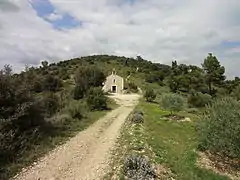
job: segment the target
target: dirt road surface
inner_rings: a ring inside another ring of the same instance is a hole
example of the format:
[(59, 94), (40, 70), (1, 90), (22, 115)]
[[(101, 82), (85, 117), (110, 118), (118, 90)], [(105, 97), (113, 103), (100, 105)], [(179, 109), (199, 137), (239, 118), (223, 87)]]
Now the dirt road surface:
[(95, 180), (100, 179), (105, 173), (109, 166), (109, 161), (111, 157), (111, 150), (114, 146), (118, 137), (120, 134), (120, 129), (127, 117), (134, 108), (137, 103), (138, 103), (139, 95), (135, 94), (129, 95), (116, 95), (112, 96), (120, 106), (116, 109), (110, 112), (104, 117), (100, 119), (90, 127), (84, 131), (81, 132), (76, 136), (71, 139), (66, 143), (58, 147), (47, 155), (41, 159), (32, 166), (24, 170), (15, 177), (14, 180)]

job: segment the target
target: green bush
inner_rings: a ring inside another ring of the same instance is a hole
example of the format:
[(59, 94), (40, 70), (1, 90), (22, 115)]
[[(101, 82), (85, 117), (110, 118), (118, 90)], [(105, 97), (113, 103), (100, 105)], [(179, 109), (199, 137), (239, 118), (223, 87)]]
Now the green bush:
[(184, 98), (180, 95), (176, 94), (172, 94), (170, 93), (171, 94), (166, 94), (162, 96), (161, 101), (161, 105), (164, 109), (172, 111), (171, 112), (171, 114), (176, 111), (179, 111), (183, 109), (184, 103)]
[(47, 75), (46, 75), (45, 79), (43, 81), (43, 90), (48, 91), (56, 92), (56, 91), (60, 90), (60, 89), (62, 86), (62, 82), (57, 76)]
[(77, 119), (81, 120), (84, 116), (87, 111), (87, 109), (85, 105), (81, 102), (73, 102), (71, 103), (70, 103), (68, 107), (68, 111), (70, 115), (73, 119)]
[(226, 156), (236, 158), (240, 158), (240, 110), (239, 112), (240, 107), (240, 103), (236, 100), (228, 97), (229, 98), (218, 99), (210, 105), (209, 104), (204, 114), (200, 123), (199, 130), (198, 129), (200, 139), (200, 143), (199, 147), (203, 150), (209, 150), (214, 153), (220, 153)]
[(147, 102), (153, 102), (155, 100), (156, 96), (156, 94), (153, 89), (150, 89), (148, 88), (145, 93), (144, 96)]
[(45, 109), (46, 114), (47, 116), (51, 116), (57, 112), (59, 108), (59, 99), (57, 95), (56, 96), (53, 92), (49, 92), (45, 94), (44, 95), (44, 96), (42, 100), (43, 106)]
[(76, 100), (82, 99), (84, 96), (86, 92), (85, 88), (83, 86), (77, 85), (76, 85), (73, 91), (73, 98)]
[(125, 88), (123, 89), (126, 89), (131, 92), (133, 93), (137, 93), (138, 92), (138, 88), (136, 84), (132, 82), (127, 82), (129, 83), (125, 83)]
[(198, 92), (199, 93), (194, 93), (189, 96), (188, 99), (188, 105), (189, 103), (190, 107), (194, 107), (198, 108), (203, 107), (206, 105), (211, 103), (212, 102), (212, 98), (211, 95), (207, 94), (205, 94)]
[(89, 109), (93, 111), (94, 110), (106, 110), (107, 108), (107, 98), (104, 94), (104, 93), (101, 88), (97, 88), (99, 87), (95, 88), (91, 88), (88, 93), (87, 98), (87, 102)]
[(238, 100), (240, 100), (240, 85), (236, 87), (231, 94), (231, 96), (237, 99)]

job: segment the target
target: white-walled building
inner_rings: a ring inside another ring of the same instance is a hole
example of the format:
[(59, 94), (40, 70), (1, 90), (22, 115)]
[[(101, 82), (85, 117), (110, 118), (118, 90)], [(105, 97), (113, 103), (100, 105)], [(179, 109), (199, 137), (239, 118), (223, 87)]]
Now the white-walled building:
[(124, 79), (121, 77), (117, 75), (116, 76), (116, 72), (117, 71), (113, 70), (112, 74), (107, 77), (103, 87), (103, 91), (106, 92), (119, 93), (117, 94), (123, 93), (124, 85)]

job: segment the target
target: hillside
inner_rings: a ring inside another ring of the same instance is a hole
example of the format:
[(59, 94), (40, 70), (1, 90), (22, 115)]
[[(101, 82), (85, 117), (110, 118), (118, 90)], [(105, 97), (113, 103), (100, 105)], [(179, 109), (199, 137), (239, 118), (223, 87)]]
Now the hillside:
[[(74, 136), (80, 131), (86, 128), (108, 112), (118, 106), (102, 92), (101, 88), (106, 76), (110, 74), (114, 68), (121, 77), (125, 78), (125, 90), (129, 93), (137, 93), (139, 86), (143, 91), (145, 95), (150, 94), (148, 98), (145, 96), (148, 102), (140, 103), (142, 110), (147, 114), (149, 121), (158, 117), (162, 118), (162, 111), (156, 108), (169, 109), (166, 112), (167, 118), (178, 116), (188, 117), (194, 116), (193, 119), (198, 119), (205, 110), (206, 106), (216, 102), (220, 104), (221, 98), (230, 98), (232, 105), (238, 107), (237, 103), (240, 99), (240, 78), (237, 77), (233, 80), (226, 80), (225, 73), (225, 69), (220, 63), (215, 56), (209, 54), (203, 62), (203, 67), (199, 67), (191, 65), (179, 64), (175, 61), (172, 62), (172, 66), (151, 62), (143, 59), (139, 56), (135, 59), (131, 58), (103, 55), (97, 55), (78, 58), (73, 59), (50, 64), (46, 61), (43, 61), (41, 67), (29, 67), (19, 74), (13, 74), (11, 70), (11, 66), (5, 66), (0, 75), (0, 101), (1, 105), (0, 128), (1, 129), (0, 138), (1, 143), (0, 150), (0, 179), (7, 179), (15, 174), (23, 167), (30, 164), (39, 157), (45, 154), (50, 150)], [(238, 158), (238, 150), (234, 150), (225, 149), (224, 153), (228, 154), (232, 158)], [(176, 104), (184, 104), (184, 108), (172, 107), (176, 99), (178, 99)], [(146, 124), (150, 132), (157, 122)], [(236, 123), (234, 118), (229, 115), (228, 119), (232, 119), (232, 123)], [(177, 131), (186, 131), (185, 127), (175, 130)], [(238, 140), (238, 138), (233, 140), (234, 148)], [(173, 170), (181, 174), (181, 170), (173, 168)], [(197, 136), (192, 127), (189, 131)], [(161, 105), (163, 97), (167, 103)], [(216, 147), (203, 147), (207, 149), (216, 149)], [(159, 129), (154, 129), (154, 131), (162, 131), (160, 126)], [(237, 128), (233, 132), (237, 134), (239, 129)], [(158, 140), (152, 144), (158, 145)], [(171, 160), (166, 160), (172, 166)], [(217, 135), (221, 138), (221, 132)], [(199, 144), (195, 140), (194, 145)], [(197, 148), (191, 144), (189, 146)], [(224, 137), (226, 140), (229, 136)]]

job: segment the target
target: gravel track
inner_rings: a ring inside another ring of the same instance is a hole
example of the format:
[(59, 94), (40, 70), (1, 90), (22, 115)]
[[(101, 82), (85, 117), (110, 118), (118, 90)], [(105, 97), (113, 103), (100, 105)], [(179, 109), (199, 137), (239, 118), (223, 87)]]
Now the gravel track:
[(101, 179), (109, 167), (109, 161), (111, 158), (111, 150), (114, 148), (116, 141), (120, 134), (121, 127), (125, 121), (128, 116), (134, 108), (138, 102), (139, 95), (135, 94), (130, 94), (128, 95), (114, 95), (110, 97), (116, 100), (116, 101), (120, 106), (116, 109), (110, 112), (104, 117), (100, 119), (95, 123), (87, 129), (81, 132), (77, 135), (64, 144), (59, 146), (37, 162), (32, 165), (32, 166), (25, 169), (12, 179), (17, 180), (92, 180)]

